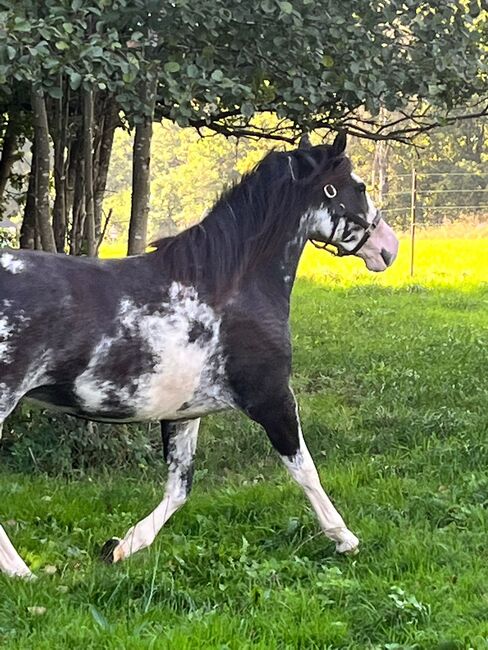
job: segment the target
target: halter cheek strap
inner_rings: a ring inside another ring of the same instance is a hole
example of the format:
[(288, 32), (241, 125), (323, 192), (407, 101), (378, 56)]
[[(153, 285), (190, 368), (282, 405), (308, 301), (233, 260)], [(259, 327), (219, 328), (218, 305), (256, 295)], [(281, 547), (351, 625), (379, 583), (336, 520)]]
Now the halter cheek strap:
[[(348, 256), (355, 255), (366, 243), (378, 225), (381, 219), (381, 215), (378, 210), (371, 224), (365, 219), (358, 215), (343, 215), (346, 222), (353, 222), (365, 230), (358, 244), (350, 251), (343, 248), (340, 243), (333, 241), (339, 223), (339, 219), (335, 219), (331, 233), (327, 242), (319, 242), (313, 239), (310, 240), (315, 247), (326, 251), (336, 256)], [(324, 192), (327, 197), (331, 199), (337, 197), (337, 189), (331, 184), (327, 184), (324, 188)], [(330, 248), (332, 244), (336, 249)]]

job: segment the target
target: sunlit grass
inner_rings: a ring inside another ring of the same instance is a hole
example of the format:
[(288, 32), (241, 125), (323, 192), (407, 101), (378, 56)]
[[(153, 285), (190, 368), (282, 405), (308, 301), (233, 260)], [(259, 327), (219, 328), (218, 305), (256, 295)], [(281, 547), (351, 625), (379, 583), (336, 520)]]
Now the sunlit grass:
[(346, 287), (362, 284), (397, 287), (415, 284), (426, 286), (466, 286), (488, 281), (488, 238), (480, 239), (447, 239), (432, 237), (420, 237), (415, 241), (414, 274), (410, 275), (411, 243), (408, 237), (404, 236), (400, 240), (399, 256), (393, 266), (384, 273), (373, 274), (368, 271), (362, 261), (354, 257), (338, 258), (316, 249), (310, 243), (304, 251), (299, 268), (299, 276), (311, 279), (321, 284), (328, 284)]

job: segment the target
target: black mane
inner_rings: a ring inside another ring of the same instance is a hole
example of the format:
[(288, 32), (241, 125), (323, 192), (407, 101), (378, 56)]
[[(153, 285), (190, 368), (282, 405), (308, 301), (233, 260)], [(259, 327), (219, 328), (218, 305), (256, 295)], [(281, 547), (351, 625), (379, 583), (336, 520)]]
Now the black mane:
[(207, 216), (199, 223), (176, 235), (157, 240), (151, 244), (155, 248), (165, 272), (174, 280), (204, 288), (206, 293), (218, 298), (236, 286), (244, 272), (248, 272), (269, 260), (282, 251), (285, 244), (292, 239), (298, 228), (300, 219), (313, 205), (319, 205), (323, 197), (323, 186), (327, 183), (340, 183), (347, 179), (351, 170), (351, 164), (345, 156), (331, 156), (331, 147), (323, 145), (306, 151), (299, 150), (288, 153), (272, 151), (250, 172), (244, 175), (239, 183), (224, 191)]

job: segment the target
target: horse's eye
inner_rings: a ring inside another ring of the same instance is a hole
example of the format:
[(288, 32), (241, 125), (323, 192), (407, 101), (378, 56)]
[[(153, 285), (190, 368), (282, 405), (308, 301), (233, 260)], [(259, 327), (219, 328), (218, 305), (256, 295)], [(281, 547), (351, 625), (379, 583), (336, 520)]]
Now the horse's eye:
[(366, 192), (366, 185), (363, 183), (359, 183), (357, 187), (359, 192), (364, 193)]

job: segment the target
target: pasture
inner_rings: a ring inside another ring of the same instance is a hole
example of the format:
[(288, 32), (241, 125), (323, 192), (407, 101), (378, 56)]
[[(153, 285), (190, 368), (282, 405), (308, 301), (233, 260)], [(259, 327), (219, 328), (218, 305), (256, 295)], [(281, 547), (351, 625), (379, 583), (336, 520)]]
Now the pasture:
[(444, 239), (425, 236), (418, 241), (417, 272), (412, 281), (408, 276), (408, 244), (403, 240), (400, 258), (391, 270), (375, 277), (356, 259), (339, 260), (309, 248), (305, 253), (293, 298), (294, 388), (300, 403), (304, 433), (326, 489), (361, 542), (360, 554), (352, 558), (335, 555), (332, 543), (323, 536), (303, 494), (283, 470), (263, 433), (243, 417), (226, 414), (204, 420), (200, 439), (195, 485), (189, 503), (169, 521), (152, 547), (117, 566), (104, 566), (97, 558), (98, 548), (109, 536), (121, 534), (160, 500), (164, 477), (157, 471), (127, 475), (106, 471), (75, 480), (43, 475), (15, 474), (3, 468), (0, 477), (0, 516), (17, 549), (39, 576), (35, 583), (0, 578), (0, 645), (9, 649), (94, 648), (245, 648), (414, 649), (488, 648), (488, 566), (486, 556), (488, 525), (488, 239)]

